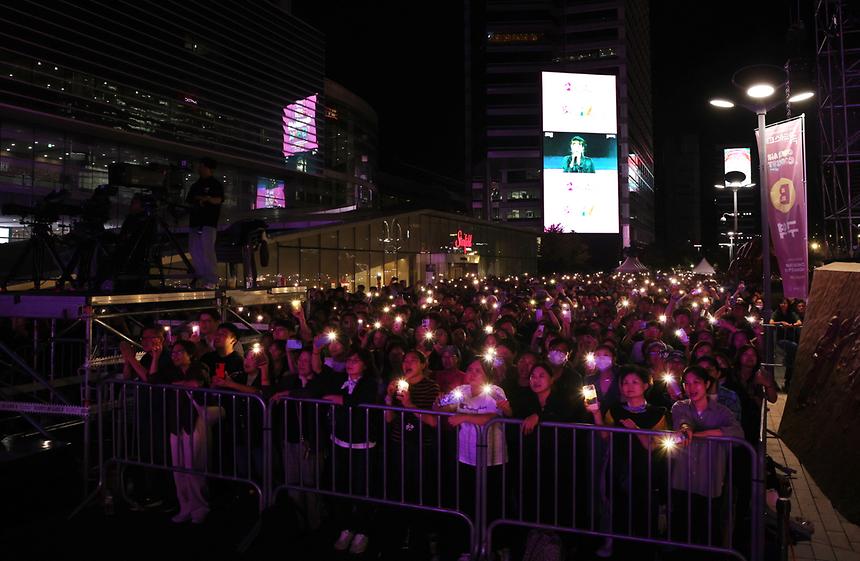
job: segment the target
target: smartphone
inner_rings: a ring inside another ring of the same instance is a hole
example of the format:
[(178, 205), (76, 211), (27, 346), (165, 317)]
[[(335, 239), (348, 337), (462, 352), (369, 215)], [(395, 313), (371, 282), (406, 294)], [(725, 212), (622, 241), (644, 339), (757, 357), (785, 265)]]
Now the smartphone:
[(428, 318), (424, 318), (426, 319), (422, 319), (422, 324), (421, 324), (423, 328), (428, 329), (430, 328), (430, 319)]
[(586, 405), (592, 405), (598, 401), (597, 393), (596, 389), (594, 385), (585, 385), (582, 389), (582, 393), (586, 403)]
[(541, 321), (542, 321), (543, 314), (543, 310), (539, 308), (538, 308), (535, 313), (536, 321), (540, 322)]
[(300, 350), (303, 348), (303, 344), (301, 340), (295, 339), (288, 339), (286, 342), (287, 349), (292, 350)]
[(536, 333), (538, 337), (542, 337), (544, 334), (545, 325), (543, 324), (539, 324), (536, 330)]

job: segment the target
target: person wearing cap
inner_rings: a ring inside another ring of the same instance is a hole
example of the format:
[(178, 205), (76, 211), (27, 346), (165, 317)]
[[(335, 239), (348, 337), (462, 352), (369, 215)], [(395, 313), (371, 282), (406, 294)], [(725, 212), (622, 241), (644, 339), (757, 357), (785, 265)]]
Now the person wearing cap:
[(224, 200), (223, 184), (213, 175), (218, 163), (210, 158), (202, 158), (198, 165), (199, 178), (190, 188), (185, 201), (190, 205), (189, 216), (189, 240), (188, 244), (197, 283), (208, 289), (217, 288), (219, 279), (216, 271), (217, 264), (215, 252), (215, 244), (220, 210)]
[(585, 155), (587, 144), (584, 138), (578, 135), (571, 138), (570, 145), (570, 155), (565, 157), (563, 169), (565, 173), (596, 173), (592, 159)]

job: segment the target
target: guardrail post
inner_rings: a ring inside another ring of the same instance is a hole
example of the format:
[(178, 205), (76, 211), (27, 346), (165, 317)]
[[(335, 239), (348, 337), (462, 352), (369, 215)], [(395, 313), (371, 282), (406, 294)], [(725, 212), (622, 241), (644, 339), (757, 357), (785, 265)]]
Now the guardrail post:
[(49, 380), (53, 383), (55, 379), (56, 369), (55, 371), (56, 357), (56, 318), (52, 318), (50, 325), (50, 353), (49, 376)]
[[(91, 403), (91, 391), (90, 379), (92, 368), (91, 360), (93, 353), (93, 315), (94, 311), (91, 306), (84, 306), (81, 310), (81, 317), (84, 321), (85, 328), (84, 341), (84, 358), (83, 371), (84, 375), (83, 384), (82, 406), (89, 407)], [(83, 421), (83, 496), (86, 497), (88, 492), (90, 451), (91, 437), (90, 416), (86, 415)]]
[(273, 462), (273, 441), (272, 418), (273, 401), (267, 400), (264, 405), (263, 414), (263, 484), (262, 491), (263, 495), (262, 499), (263, 508), (267, 508), (273, 506), (272, 488), (273, 474), (272, 476)]
[(777, 501), (776, 507), (777, 519), (777, 531), (778, 557), (779, 561), (788, 561), (790, 510), (791, 508), (790, 499), (781, 497)]
[(756, 449), (756, 456), (753, 460), (754, 468), (754, 478), (752, 487), (751, 522), (751, 561), (763, 561), (765, 549), (765, 526), (764, 522), (765, 506), (765, 461), (767, 449), (767, 400), (763, 397), (760, 412), (760, 421), (758, 445)]
[(488, 559), (487, 544), (487, 525), (486, 521), (487, 511), (487, 472), (487, 425), (475, 425), (477, 431), (475, 489), (475, 512), (472, 551), (474, 561)]

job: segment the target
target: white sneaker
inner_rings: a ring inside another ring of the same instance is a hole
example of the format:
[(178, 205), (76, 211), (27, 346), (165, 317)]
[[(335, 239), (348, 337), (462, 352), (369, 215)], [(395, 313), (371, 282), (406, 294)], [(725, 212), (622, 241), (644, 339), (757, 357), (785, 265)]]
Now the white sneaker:
[(607, 538), (601, 547), (597, 549), (595, 553), (598, 557), (603, 558), (608, 558), (612, 556), (613, 552), (613, 541), (611, 538)]
[(334, 549), (338, 551), (345, 551), (349, 547), (354, 535), (351, 530), (343, 530), (334, 545)]
[(350, 546), (349, 551), (352, 554), (358, 555), (363, 553), (367, 550), (368, 538), (365, 534), (358, 533), (354, 537)]

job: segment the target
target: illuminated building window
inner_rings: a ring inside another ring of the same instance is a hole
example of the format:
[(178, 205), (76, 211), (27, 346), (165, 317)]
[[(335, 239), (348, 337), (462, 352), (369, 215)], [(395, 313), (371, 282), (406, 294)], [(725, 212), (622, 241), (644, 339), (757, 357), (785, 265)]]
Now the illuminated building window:
[(575, 62), (614, 57), (617, 55), (615, 48), (609, 47), (604, 48), (580, 51), (562, 56), (556, 57), (552, 61), (556, 63), (567, 62)]
[(544, 34), (535, 32), (527, 33), (492, 32), (488, 34), (488, 42), (492, 44), (524, 43), (537, 42), (544, 38)]

